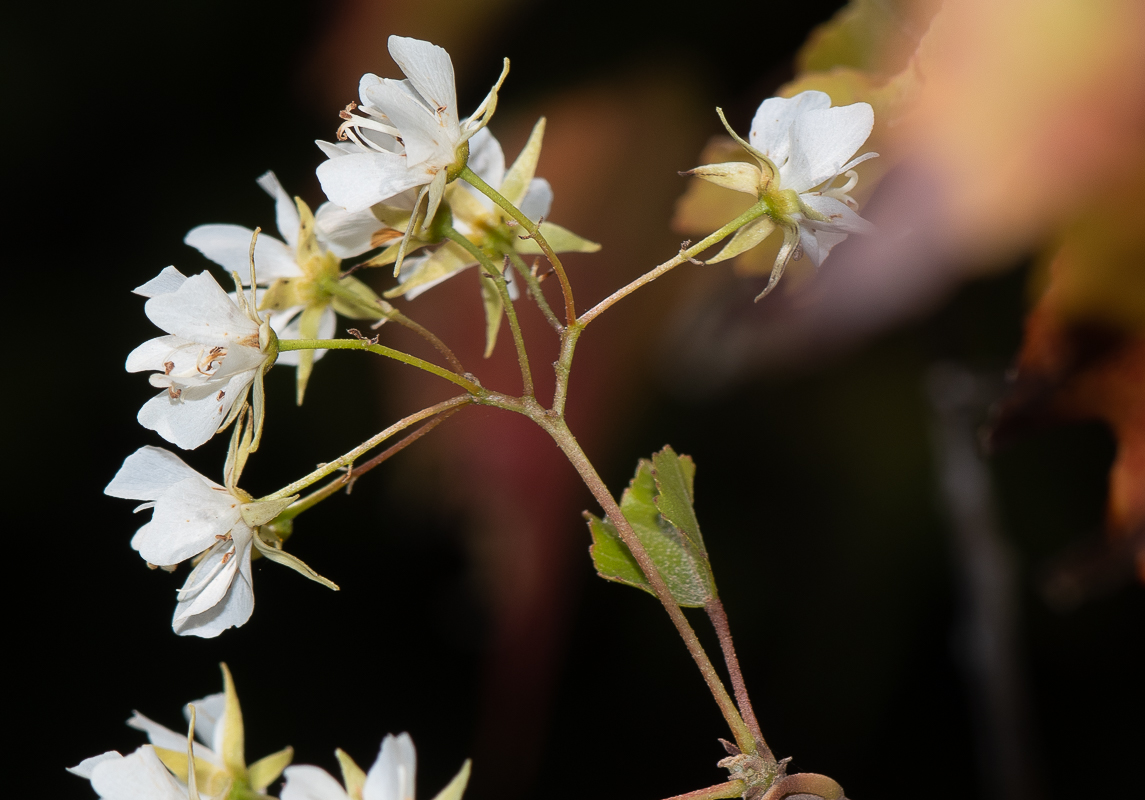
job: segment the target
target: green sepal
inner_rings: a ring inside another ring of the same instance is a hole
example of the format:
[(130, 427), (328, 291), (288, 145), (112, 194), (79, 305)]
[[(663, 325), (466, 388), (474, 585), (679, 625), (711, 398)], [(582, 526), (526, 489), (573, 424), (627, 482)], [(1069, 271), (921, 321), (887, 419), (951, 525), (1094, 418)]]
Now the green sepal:
[(224, 691), (225, 701), (223, 718), (217, 723), (223, 725), (221, 748), (220, 756), (227, 771), (233, 776), (246, 776), (246, 767), (244, 753), (244, 729), (241, 709), (231, 673), (224, 662), (220, 666), (224, 679)]
[(471, 765), (471, 761), (467, 759), (463, 764), (456, 776), (435, 796), (434, 800), (460, 800), (465, 790), (470, 775)]
[[(299, 320), (299, 336), (303, 339), (317, 339), (320, 321), (326, 309), (324, 304), (311, 304), (302, 310)], [(299, 352), (299, 361), (296, 367), (296, 403), (298, 407), (302, 405), (308, 381), (313, 369), (315, 354), (314, 350), (307, 349)]]
[[(194, 760), (197, 789), (202, 793), (209, 796), (219, 796), (226, 790), (231, 781), (231, 776), (223, 769), (197, 756)], [(154, 751), (162, 763), (183, 783), (187, 783), (189, 777), (187, 753), (154, 746)]]
[(734, 257), (757, 246), (762, 242), (775, 230), (776, 226), (772, 220), (765, 216), (761, 216), (738, 229), (732, 238), (716, 256), (705, 260), (705, 264), (714, 264)]
[[(592, 253), (600, 250), (602, 245), (584, 238), (558, 225), (548, 222), (542, 222), (539, 226), (539, 231), (555, 253), (571, 252), (586, 253)], [(538, 244), (531, 238), (519, 238), (513, 248), (522, 255), (539, 255), (543, 252)]]
[(398, 286), (385, 292), (384, 297), (389, 298), (396, 297), (425, 284), (441, 279), (459, 270), (477, 264), (476, 260), (463, 248), (451, 240), (437, 249), (422, 263)]
[(520, 206), (535, 175), (540, 155), (547, 120), (542, 116), (535, 125), (524, 147), (511, 167), (506, 171), (500, 187), (500, 194), (515, 206)]
[(486, 320), (486, 345), (483, 357), (488, 358), (492, 355), (501, 323), (504, 313), (504, 306), (502, 298), (494, 279), (482, 271), (480, 278), (481, 291)]
[(386, 313), (393, 308), (381, 299), (367, 284), (352, 276), (344, 276), (337, 281), (336, 291), (332, 291), (332, 308), (340, 315), (356, 319), (369, 319), (373, 320), (385, 318)]
[(305, 277), (281, 278), (275, 280), (263, 294), (259, 307), (259, 311), (281, 311), (294, 307), (307, 304), (313, 291), (310, 279)]
[(287, 766), (291, 763), (293, 756), (293, 748), (288, 746), (284, 749), (260, 759), (249, 767), (249, 780), (251, 788), (257, 792), (261, 792), (279, 777)]
[(318, 573), (296, 557), (280, 549), (277, 542), (271, 543), (266, 542), (261, 536), (256, 535), (253, 541), (255, 548), (265, 557), (274, 562), (288, 567), (308, 578), (335, 591), (341, 589), (338, 585)]
[(699, 178), (721, 187), (753, 196), (758, 198), (760, 194), (762, 174), (758, 166), (743, 162), (731, 161), (705, 165), (692, 169), (683, 174)]
[(349, 755), (339, 748), (334, 751), (341, 767), (344, 785), (347, 793), (352, 800), (362, 800), (364, 787), (367, 775), (352, 759)]
[(244, 522), (253, 529), (265, 525), (277, 517), (285, 508), (298, 499), (300, 495), (295, 495), (290, 497), (274, 500), (245, 503), (240, 508), (241, 515)]
[[(633, 479), (621, 497), (621, 510), (678, 605), (688, 607), (701, 607), (716, 596), (715, 583), (701, 542), (698, 547), (693, 541), (695, 536), (683, 532), (662, 515), (657, 504), (657, 488), (653, 473), (653, 462), (642, 458)], [(590, 554), (601, 577), (654, 593), (645, 576), (611, 521), (586, 514), (593, 539)], [(674, 514), (688, 525), (688, 514), (680, 509), (682, 486), (684, 495), (695, 469), (679, 463), (674, 467), (665, 460), (660, 471), (667, 473), (668, 504)], [(682, 502), (690, 508), (690, 499)]]

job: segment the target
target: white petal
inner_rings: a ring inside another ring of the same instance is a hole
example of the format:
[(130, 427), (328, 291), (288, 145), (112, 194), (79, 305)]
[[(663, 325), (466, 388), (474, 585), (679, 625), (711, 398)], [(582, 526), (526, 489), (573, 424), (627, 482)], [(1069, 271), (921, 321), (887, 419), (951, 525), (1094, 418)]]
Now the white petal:
[(413, 800), (414, 794), (416, 767), (416, 754), (412, 740), (407, 732), (397, 736), (387, 735), (383, 741), (378, 758), (368, 772), (363, 791), (363, 800)]
[[(470, 150), (468, 165), (476, 174), (492, 187), (499, 189), (504, 181), (506, 167), (503, 149), (498, 141), (487, 128), (483, 128), (469, 140)], [(477, 196), (491, 208), (491, 201), (484, 195), (473, 190)]]
[(151, 297), (176, 291), (187, 278), (173, 266), (168, 266), (156, 277), (133, 290), (133, 293), (146, 297)]
[(208, 485), (214, 485), (194, 470), (175, 454), (165, 449), (152, 446), (144, 446), (128, 457), (104, 491), (106, 495), (127, 499), (151, 501), (157, 499), (169, 489), (184, 480), (198, 478)]
[(451, 128), (443, 118), (414, 98), (399, 81), (385, 80), (379, 85), (371, 88), (369, 93), (374, 105), (382, 110), (400, 132), (405, 146), (408, 166), (412, 167), (424, 163), (436, 168), (444, 167), (453, 160), (454, 149), (460, 142), (460, 134), (455, 123)]
[(318, 238), (337, 256), (344, 259), (359, 255), (373, 248), (372, 235), (385, 226), (368, 210), (351, 213), (330, 201), (319, 206), (315, 214), (315, 225)]
[(346, 155), (366, 153), (366, 150), (359, 145), (353, 142), (343, 142), (333, 143), (320, 140), (315, 140), (315, 144), (319, 147), (328, 158), (338, 158)]
[(816, 266), (820, 266), (834, 247), (846, 239), (849, 234), (825, 230), (813, 230), (800, 226), (800, 240), (804, 245), (804, 251)]
[(248, 621), (253, 611), (254, 599), (250, 570), (250, 541), (248, 541), (244, 552), (237, 554), (234, 558), (240, 559), (238, 574), (231, 580), (225, 596), (211, 608), (203, 613), (193, 616), (187, 616), (185, 611), (180, 612), (182, 604), (177, 606), (173, 623), (173, 628), (177, 634), (198, 636), (204, 638), (213, 638), (228, 628), (241, 626)]
[[(174, 336), (167, 335), (150, 339), (136, 348), (128, 355), (125, 365), (126, 372), (136, 372), (150, 370), (165, 371), (165, 362), (171, 360), (171, 355), (178, 349), (187, 345), (187, 340)], [(201, 346), (195, 345), (195, 351), (201, 350)]]
[(167, 332), (204, 344), (222, 346), (249, 346), (251, 336), (257, 342), (258, 326), (246, 316), (209, 273), (205, 271), (186, 280), (176, 292), (151, 298), (145, 305), (145, 312), (150, 320)]
[(241, 514), (240, 501), (227, 492), (211, 485), (197, 474), (171, 487), (157, 500), (151, 522), (139, 530), (132, 540), (132, 545), (148, 563), (160, 565), (177, 564), (207, 549), (218, 542), (220, 537), (244, 527), (239, 522)]
[[(130, 727), (145, 732), (150, 743), (156, 747), (186, 753), (187, 737), (185, 732), (177, 732), (157, 723), (136, 711), (125, 723)], [(195, 741), (194, 746), (194, 755), (215, 764), (221, 764), (221, 760), (215, 752)]]
[(90, 780), (94, 767), (104, 761), (118, 759), (123, 759), (122, 755), (116, 751), (109, 751), (102, 754), (85, 759), (74, 767), (67, 768), (68, 772)]
[[(297, 207), (293, 199), (281, 185), (273, 171), (268, 171), (257, 179), (258, 184), (276, 201), (276, 225), (283, 239), (292, 249), (297, 247), (299, 229), (301, 223)], [(259, 266), (256, 260), (256, 268)]]
[(553, 199), (553, 191), (548, 181), (543, 178), (533, 178), (530, 183), (527, 192), (520, 205), (520, 209), (524, 215), (535, 223), (542, 217), (547, 217), (550, 212)]
[[(186, 235), (184, 242), (197, 249), (205, 256), (225, 268), (229, 272), (237, 272), (244, 284), (250, 284), (249, 265), (250, 245), (254, 234), (253, 230), (237, 225), (223, 224), (209, 224), (196, 227)], [(255, 253), (256, 276), (260, 284), (267, 284), (278, 278), (299, 276), (303, 273), (296, 262), (294, 249), (267, 233), (259, 233)], [(295, 227), (295, 240), (298, 235)]]
[(179, 398), (172, 398), (166, 390), (145, 403), (137, 415), (138, 422), (144, 427), (157, 433), (165, 439), (183, 449), (195, 449), (211, 438), (227, 415), (236, 399), (240, 398), (255, 376), (252, 370), (233, 376), (225, 383), (220, 381), (193, 389), (185, 389)]
[(456, 132), (458, 128), (458, 119), (454, 69), (449, 55), (443, 48), (421, 40), (391, 35), (388, 42), (390, 54), (417, 91), (442, 118), (444, 122)]
[(405, 190), (428, 182), (431, 176), (426, 176), (424, 171), (407, 170), (405, 156), (396, 154), (359, 152), (328, 160), (318, 166), (317, 175), (324, 192), (332, 202), (350, 212), (363, 211)]
[(161, 762), (151, 746), (145, 745), (129, 755), (120, 759), (110, 759), (96, 766), (91, 777), (92, 787), (105, 800), (187, 800), (188, 793)]
[(790, 129), (795, 120), (805, 112), (815, 109), (825, 109), (830, 107), (831, 101), (828, 95), (819, 91), (804, 91), (791, 98), (774, 97), (766, 99), (760, 106), (753, 119), (749, 135), (749, 143), (770, 158), (776, 166), (781, 166), (789, 158), (791, 151)]
[(869, 234), (876, 231), (876, 227), (839, 200), (833, 198), (815, 194), (800, 195), (800, 200), (806, 205), (821, 214), (830, 218), (829, 223), (811, 219), (804, 220), (801, 224), (817, 230), (827, 230), (845, 233), (854, 233)]
[(324, 770), (315, 766), (298, 765), (287, 767), (284, 772), (285, 782), (280, 794), (280, 800), (349, 800), (349, 797), (339, 782)]
[(839, 174), (842, 167), (862, 145), (870, 135), (874, 121), (873, 109), (868, 103), (858, 103), (847, 106), (813, 110), (802, 113), (791, 126), (792, 151), (788, 163), (781, 168), (781, 187), (802, 193)]

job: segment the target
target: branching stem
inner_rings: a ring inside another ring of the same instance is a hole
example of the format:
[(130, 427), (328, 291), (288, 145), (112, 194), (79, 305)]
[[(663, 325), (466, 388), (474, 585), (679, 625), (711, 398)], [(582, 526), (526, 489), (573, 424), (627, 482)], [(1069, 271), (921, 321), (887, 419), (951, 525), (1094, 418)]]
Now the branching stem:
[(308, 475), (269, 495), (259, 499), (263, 501), (285, 498), (296, 493), (338, 470), (351, 465), (364, 454), (399, 432), (423, 420), (453, 408), (472, 402), (473, 398), (467, 395), (461, 395), (439, 403), (408, 416), (400, 420), (352, 450), (335, 460), (322, 465)]

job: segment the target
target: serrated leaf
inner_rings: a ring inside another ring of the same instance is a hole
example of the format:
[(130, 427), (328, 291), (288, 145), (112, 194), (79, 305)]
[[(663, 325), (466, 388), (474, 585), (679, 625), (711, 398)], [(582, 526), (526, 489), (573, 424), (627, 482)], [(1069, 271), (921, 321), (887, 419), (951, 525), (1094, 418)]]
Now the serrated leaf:
[(690, 456), (679, 456), (667, 445), (653, 456), (653, 476), (657, 489), (656, 504), (663, 517), (687, 536), (697, 551), (706, 557), (706, 550), (694, 510), (694, 479), (696, 467)]
[[(716, 595), (714, 582), (705, 554), (692, 543), (691, 538), (662, 516), (655, 501), (657, 490), (653, 479), (653, 463), (645, 459), (640, 462), (634, 478), (622, 496), (621, 509), (677, 604), (687, 607), (702, 607)], [(611, 521), (587, 515), (594, 542), (589, 551), (601, 577), (653, 592), (640, 568)], [(686, 467), (678, 467), (687, 482)]]
[[(539, 226), (539, 230), (555, 253), (572, 252), (591, 253), (601, 250), (601, 245), (584, 238), (558, 225), (548, 222), (542, 222)], [(537, 243), (531, 237), (517, 240), (514, 246), (518, 253), (525, 255), (541, 255), (542, 251)]]

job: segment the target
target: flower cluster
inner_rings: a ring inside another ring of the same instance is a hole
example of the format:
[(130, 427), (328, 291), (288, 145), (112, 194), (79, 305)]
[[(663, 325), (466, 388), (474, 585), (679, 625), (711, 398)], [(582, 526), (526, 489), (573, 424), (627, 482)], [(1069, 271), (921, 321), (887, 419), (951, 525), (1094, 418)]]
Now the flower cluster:
[[(188, 703), (183, 710), (189, 729), (186, 736), (135, 712), (126, 724), (146, 734), (149, 742), (125, 757), (114, 750), (86, 759), (67, 771), (90, 781), (99, 796), (108, 800), (199, 800), (203, 798), (249, 798), (263, 796), (280, 777), (286, 778), (279, 796), (282, 800), (415, 800), (416, 752), (410, 734), (385, 735), (378, 756), (368, 772), (362, 770), (344, 750), (335, 751), (344, 777), (342, 784), (319, 766), (291, 765), (294, 749), (288, 746), (247, 766), (244, 753), (244, 722), (233, 679), (223, 664), (224, 691)], [(458, 773), (433, 800), (460, 800), (468, 782), (471, 762), (465, 761)]]

